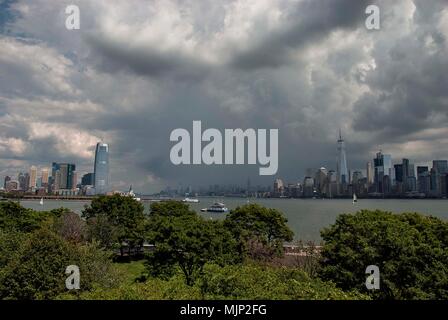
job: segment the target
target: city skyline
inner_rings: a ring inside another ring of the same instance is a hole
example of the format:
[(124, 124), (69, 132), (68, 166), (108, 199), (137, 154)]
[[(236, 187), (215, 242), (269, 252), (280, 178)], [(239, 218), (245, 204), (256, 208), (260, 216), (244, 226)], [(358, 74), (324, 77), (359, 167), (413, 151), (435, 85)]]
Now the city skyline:
[[(334, 166), (315, 168), (308, 168), (302, 177), (286, 181), (286, 184), (278, 175), (275, 179), (273, 191), (268, 187), (259, 184), (254, 188), (250, 187), (250, 176), (245, 187), (235, 182), (226, 186), (221, 184), (208, 185), (208, 192), (204, 185), (193, 185), (189, 183), (179, 183), (175, 186), (166, 186), (154, 193), (170, 193), (174, 191), (176, 195), (199, 193), (210, 193), (217, 189), (235, 194), (241, 193), (249, 195), (251, 190), (266, 192), (268, 197), (283, 195), (283, 192), (274, 191), (290, 187), (300, 187), (300, 196), (296, 190), (288, 196), (296, 197), (312, 197), (322, 193), (323, 188), (326, 197), (349, 196), (354, 193), (361, 194), (380, 194), (400, 196), (409, 193), (423, 193), (427, 196), (436, 197), (448, 196), (448, 160), (435, 159), (427, 162), (432, 164), (432, 168), (430, 165), (411, 163), (410, 159), (402, 158), (400, 163), (389, 154), (385, 153), (381, 149), (375, 154), (375, 158), (366, 160), (364, 169), (356, 168), (350, 168), (347, 164), (347, 157), (345, 141), (342, 136), (340, 129), (336, 147), (337, 160)], [(47, 166), (40, 169), (41, 176), (38, 178), (39, 168), (32, 164), (28, 172), (19, 172), (17, 181), (7, 174), (4, 178), (3, 189), (9, 191), (19, 190), (36, 192), (40, 189), (45, 189), (50, 194), (54, 194), (83, 195), (106, 194), (112, 192), (121, 192), (125, 190), (111, 187), (109, 168), (109, 145), (103, 142), (97, 142), (95, 150), (95, 156), (93, 162), (93, 172), (87, 172), (79, 176), (75, 164), (52, 162), (51, 177)], [(364, 188), (361, 193), (359, 183)], [(150, 194), (143, 190), (142, 194)], [(76, 194), (71, 191), (77, 189)], [(304, 190), (308, 187), (309, 191)]]
[(169, 160), (171, 130), (191, 126), (192, 121), (201, 121), (205, 127), (221, 130), (237, 128), (278, 129), (278, 175), (289, 181), (300, 179), (307, 168), (316, 166), (336, 169), (335, 138), (340, 127), (346, 142), (347, 166), (364, 170), (366, 158), (373, 159), (380, 148), (397, 159), (410, 158), (415, 165), (448, 158), (448, 91), (448, 72), (448, 4), (441, 0), (423, 0), (374, 1), (381, 11), (381, 29), (368, 31), (365, 25), (367, 0), (302, 1), (215, 1), (206, 3), (190, 1), (141, 1), (109, 3), (78, 0), (82, 24), (80, 30), (66, 30), (65, 2), (14, 0), (0, 3), (2, 14), (0, 18), (0, 177), (26, 171), (33, 165), (39, 168), (53, 163), (74, 163), (79, 174), (90, 172), (97, 142), (106, 141), (111, 147), (110, 156), (111, 189), (126, 190), (131, 183), (136, 192), (154, 193), (170, 185), (208, 185), (212, 180), (224, 184), (238, 183), (243, 186), (249, 176), (254, 185), (272, 185), (272, 177), (258, 177), (258, 166), (175, 166)]

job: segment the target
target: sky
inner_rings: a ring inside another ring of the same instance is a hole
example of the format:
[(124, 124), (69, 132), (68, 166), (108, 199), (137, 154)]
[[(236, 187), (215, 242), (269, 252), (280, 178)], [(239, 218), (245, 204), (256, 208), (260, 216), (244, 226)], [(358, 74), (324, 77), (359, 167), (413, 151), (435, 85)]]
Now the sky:
[[(168, 186), (207, 186), (211, 184), (245, 184), (249, 177), (252, 184), (272, 184), (277, 176), (288, 182), (300, 182), (307, 168), (336, 168), (338, 131), (342, 131), (346, 143), (348, 169), (363, 169), (379, 149), (391, 155), (396, 163), (405, 157), (418, 164), (448, 157), (448, 0), (353, 1), (349, 0), (221, 0), (207, 1), (185, 0), (143, 1), (137, 0), (58, 1), (44, 0), (0, 0), (0, 178), (29, 170), (29, 166), (48, 167), (53, 161), (76, 163), (79, 176), (93, 170), (94, 148), (99, 140), (110, 145), (110, 169), (113, 188), (124, 190), (132, 184), (136, 192), (152, 193)], [(203, 128), (230, 129), (279, 129), (279, 166), (276, 176), (259, 176), (259, 165), (173, 165), (170, 161), (170, 133), (178, 127), (191, 131), (193, 120), (201, 120)], [(65, 7), (74, 3), (80, 8), (81, 30), (67, 30)], [(370, 4), (378, 5), (381, 15), (380, 30), (367, 30), (365, 9)]]

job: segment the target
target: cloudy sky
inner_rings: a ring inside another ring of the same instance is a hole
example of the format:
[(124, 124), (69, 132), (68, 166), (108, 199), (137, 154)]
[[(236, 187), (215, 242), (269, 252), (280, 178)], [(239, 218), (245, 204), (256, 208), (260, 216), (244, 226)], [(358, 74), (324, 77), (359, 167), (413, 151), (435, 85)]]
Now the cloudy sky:
[[(177, 127), (191, 130), (193, 120), (201, 120), (204, 128), (279, 128), (279, 176), (290, 182), (299, 181), (308, 167), (335, 168), (337, 135), (340, 127), (347, 142), (348, 166), (353, 169), (362, 168), (378, 149), (391, 153), (395, 162), (406, 156), (416, 163), (424, 163), (437, 158), (448, 158), (448, 2), (444, 0), (353, 1), (349, 0), (218, 0), (208, 1), (186, 0), (143, 1), (135, 0), (60, 1), (50, 0), (0, 0), (0, 178), (25, 170), (32, 164), (43, 167), (54, 161), (76, 162), (80, 174), (92, 171), (95, 143), (101, 140), (110, 144), (111, 174), (114, 188), (125, 189), (132, 183), (137, 192), (155, 192), (166, 186), (244, 183), (250, 176), (252, 183), (270, 184), (274, 177), (258, 177), (258, 165), (234, 166), (173, 166), (169, 160), (170, 132)], [(365, 29), (365, 8), (374, 2), (381, 8), (381, 29), (376, 31)], [(70, 4), (78, 5), (81, 12), (81, 30), (70, 31), (65, 28), (65, 7)]]

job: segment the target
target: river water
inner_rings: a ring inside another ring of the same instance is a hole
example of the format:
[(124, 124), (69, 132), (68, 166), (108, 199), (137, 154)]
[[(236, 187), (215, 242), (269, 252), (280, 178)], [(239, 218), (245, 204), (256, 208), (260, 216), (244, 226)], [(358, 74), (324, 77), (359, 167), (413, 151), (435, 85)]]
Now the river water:
[[(395, 213), (406, 212), (417, 212), (442, 218), (448, 221), (448, 200), (432, 200), (366, 199), (361, 199), (354, 205), (350, 199), (251, 199), (250, 202), (254, 203), (258, 203), (264, 206), (277, 209), (283, 212), (288, 220), (288, 224), (295, 234), (295, 238), (307, 241), (310, 240), (317, 242), (321, 241), (320, 234), (320, 230), (334, 223), (337, 216), (342, 213), (353, 213), (361, 209), (378, 209), (390, 211)], [(38, 210), (50, 210), (55, 208), (64, 207), (80, 214), (85, 205), (89, 205), (90, 201), (71, 201), (45, 200), (44, 205), (40, 205), (38, 200), (34, 201), (22, 200), (20, 202), (22, 206)], [(224, 213), (204, 213), (200, 212), (200, 208), (205, 208), (217, 201), (224, 202), (230, 210), (236, 207), (247, 203), (247, 199), (241, 198), (200, 198), (200, 203), (193, 203), (189, 205), (205, 217), (215, 219), (220, 219), (226, 216)], [(145, 210), (149, 210), (150, 202), (144, 202)]]

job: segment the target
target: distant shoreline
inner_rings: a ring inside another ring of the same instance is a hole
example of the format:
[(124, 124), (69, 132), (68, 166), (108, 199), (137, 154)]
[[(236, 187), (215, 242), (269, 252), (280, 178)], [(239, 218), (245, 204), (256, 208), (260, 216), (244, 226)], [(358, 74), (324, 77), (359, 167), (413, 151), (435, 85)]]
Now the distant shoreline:
[[(34, 196), (12, 197), (5, 197), (0, 199), (1, 201), (5, 201), (9, 200), (14, 201), (39, 201), (42, 197), (44, 200), (57, 201), (92, 201), (96, 196), (74, 196), (70, 197), (52, 196), (46, 196)], [(269, 198), (254, 198), (231, 196), (199, 196), (196, 198), (210, 199), (223, 198), (248, 200), (252, 201), (257, 200), (276, 200), (280, 201), (287, 200), (299, 200), (314, 201), (319, 200), (323, 201), (330, 200), (351, 200), (351, 197), (323, 198), (275, 198), (277, 197)], [(382, 198), (376, 197), (369, 197), (365, 198), (358, 198), (359, 203), (364, 200), (448, 200), (447, 198), (422, 198), (400, 197), (386, 197)], [(181, 197), (173, 198), (162, 198), (150, 197), (146, 198), (143, 196), (141, 196), (141, 202), (158, 201), (180, 201), (184, 198)]]

